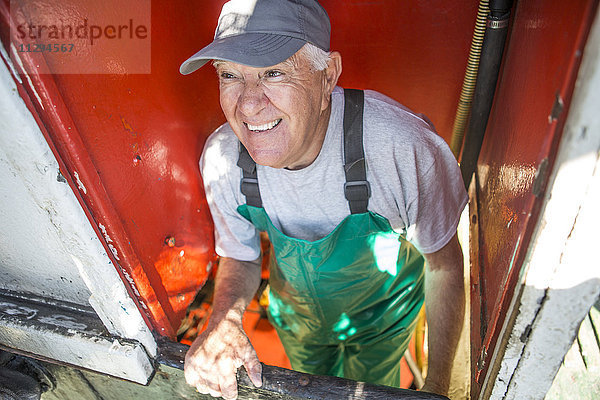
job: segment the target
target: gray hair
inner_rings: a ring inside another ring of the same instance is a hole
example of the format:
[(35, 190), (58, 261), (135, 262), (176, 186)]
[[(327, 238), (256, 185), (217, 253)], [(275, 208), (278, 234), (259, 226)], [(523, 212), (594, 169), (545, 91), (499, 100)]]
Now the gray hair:
[(303, 55), (311, 64), (314, 69), (321, 71), (327, 68), (328, 63), (331, 53), (323, 50), (316, 46), (310, 43), (306, 43), (298, 52), (297, 54)]

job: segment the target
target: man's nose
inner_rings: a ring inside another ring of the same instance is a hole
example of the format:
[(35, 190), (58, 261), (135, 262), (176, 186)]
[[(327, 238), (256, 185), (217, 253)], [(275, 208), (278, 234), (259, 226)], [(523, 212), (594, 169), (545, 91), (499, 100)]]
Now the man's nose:
[(252, 116), (256, 115), (267, 106), (268, 100), (264, 92), (264, 90), (260, 82), (245, 82), (243, 91), (238, 100), (238, 106), (241, 112), (246, 116)]

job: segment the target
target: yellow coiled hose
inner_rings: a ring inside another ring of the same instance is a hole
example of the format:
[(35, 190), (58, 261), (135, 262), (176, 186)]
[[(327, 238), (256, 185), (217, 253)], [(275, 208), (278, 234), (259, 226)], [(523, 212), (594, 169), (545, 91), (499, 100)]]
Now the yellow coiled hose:
[(469, 53), (468, 62), (455, 118), (452, 133), (450, 147), (457, 161), (461, 152), (465, 132), (465, 128), (470, 111), (476, 83), (482, 46), (486, 27), (486, 23), (489, 12), (489, 2), (486, 0), (480, 0), (474, 33)]

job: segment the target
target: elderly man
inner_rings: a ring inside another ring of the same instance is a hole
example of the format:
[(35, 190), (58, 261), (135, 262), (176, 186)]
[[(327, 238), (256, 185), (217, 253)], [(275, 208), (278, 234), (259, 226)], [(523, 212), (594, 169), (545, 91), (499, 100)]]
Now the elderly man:
[(455, 159), (427, 120), (381, 94), (371, 91), (345, 90), (335, 86), (342, 70), (341, 55), (329, 50), (330, 24), (325, 10), (314, 0), (232, 0), (223, 6), (214, 41), (182, 64), (181, 72), (188, 75), (212, 59), (218, 75), (221, 107), (228, 121), (209, 137), (201, 161), (201, 170), (215, 226), (216, 250), (220, 258), (211, 318), (207, 330), (195, 340), (185, 358), (185, 379), (203, 393), (230, 398), (237, 397), (235, 373), (243, 365), (256, 386), (261, 386), (261, 365), (242, 327), (242, 314), (259, 285), (261, 260), (259, 231), (267, 231), (272, 244), (269, 317), (276, 329), (294, 369), (315, 374), (326, 374), (393, 386), (399, 386), (399, 362), (407, 346), (418, 313), (425, 298), (429, 327), (429, 370), (425, 390), (443, 394), (448, 390), (449, 373), (462, 322), (464, 304), (462, 254), (455, 234), (459, 216), (467, 201)]

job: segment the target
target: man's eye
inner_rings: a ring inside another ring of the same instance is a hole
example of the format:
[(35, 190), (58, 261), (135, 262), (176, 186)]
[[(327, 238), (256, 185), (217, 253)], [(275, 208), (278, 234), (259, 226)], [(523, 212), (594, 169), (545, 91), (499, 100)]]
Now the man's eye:
[(235, 79), (235, 75), (232, 74), (227, 72), (221, 72), (219, 75), (221, 79), (228, 80)]
[(275, 70), (270, 70), (265, 72), (265, 77), (268, 78), (277, 78), (283, 76), (283, 74), (281, 71)]

